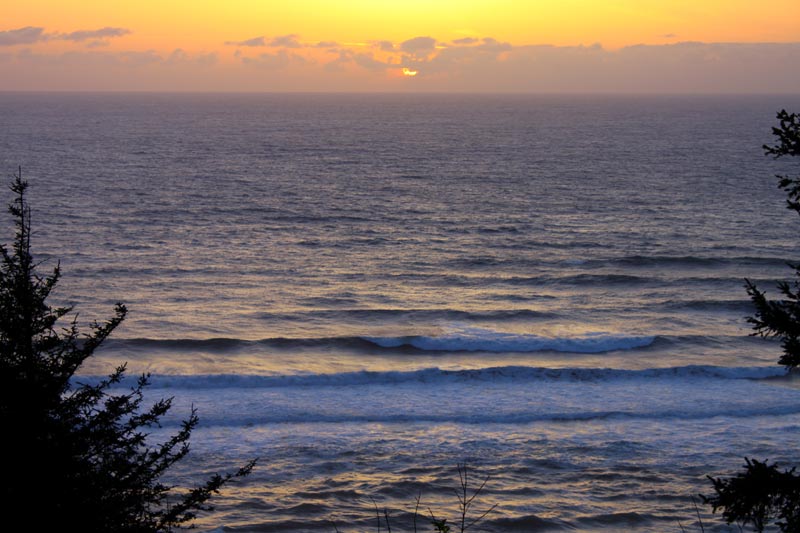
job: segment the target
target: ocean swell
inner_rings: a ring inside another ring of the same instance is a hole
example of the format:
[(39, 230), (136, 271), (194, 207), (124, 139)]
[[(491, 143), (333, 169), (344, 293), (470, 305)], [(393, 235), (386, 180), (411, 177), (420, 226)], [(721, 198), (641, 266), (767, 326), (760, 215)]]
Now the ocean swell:
[(462, 328), (456, 331), (438, 336), (372, 337), (365, 337), (365, 340), (384, 348), (412, 347), (420, 350), (437, 351), (529, 352), (550, 351), (580, 353), (598, 353), (639, 348), (651, 345), (656, 338), (652, 336), (631, 336), (603, 333), (588, 333), (574, 337), (547, 337), (530, 334), (523, 334), (500, 332), (479, 328)]
[[(776, 366), (754, 367), (725, 367), (705, 365), (690, 365), (679, 367), (654, 368), (638, 370), (603, 368), (553, 368), (518, 366), (510, 366), (457, 370), (432, 368), (410, 371), (363, 371), (321, 374), (273, 375), (220, 374), (202, 375), (151, 375), (151, 385), (158, 388), (195, 389), (238, 389), (304, 387), (345, 387), (383, 385), (395, 385), (409, 383), (432, 384), (461, 383), (489, 383), (506, 382), (510, 383), (563, 382), (610, 382), (614, 381), (675, 380), (682, 382), (694, 379), (734, 380), (775, 378), (785, 374), (783, 369)], [(99, 376), (84, 376), (76, 380), (81, 383), (96, 384), (104, 377)], [(129, 376), (125, 379), (133, 383), (135, 376)]]
[(295, 338), (280, 337), (257, 340), (226, 338), (196, 339), (113, 339), (108, 342), (109, 347), (115, 349), (138, 349), (180, 351), (198, 351), (220, 353), (256, 348), (284, 349), (329, 348), (373, 351), (380, 350), (415, 350), (439, 352), (528, 352), (549, 351), (583, 353), (598, 353), (647, 347), (657, 341), (655, 336), (617, 334), (613, 333), (587, 333), (575, 336), (549, 337), (532, 334), (501, 332), (485, 328), (459, 326), (454, 324), (446, 327), (442, 333), (435, 335), (359, 336)]

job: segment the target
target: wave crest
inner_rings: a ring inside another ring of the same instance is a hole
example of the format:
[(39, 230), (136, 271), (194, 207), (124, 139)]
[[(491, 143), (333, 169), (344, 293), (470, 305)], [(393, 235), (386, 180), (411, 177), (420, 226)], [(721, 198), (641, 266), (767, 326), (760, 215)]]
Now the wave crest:
[(456, 331), (439, 336), (370, 337), (364, 337), (365, 340), (383, 348), (410, 347), (426, 351), (472, 351), (495, 352), (524, 352), (551, 351), (581, 353), (599, 353), (645, 347), (651, 345), (655, 340), (655, 336), (632, 336), (604, 333), (589, 333), (574, 337), (547, 337), (530, 334), (521, 334), (500, 332), (479, 328), (461, 328)]

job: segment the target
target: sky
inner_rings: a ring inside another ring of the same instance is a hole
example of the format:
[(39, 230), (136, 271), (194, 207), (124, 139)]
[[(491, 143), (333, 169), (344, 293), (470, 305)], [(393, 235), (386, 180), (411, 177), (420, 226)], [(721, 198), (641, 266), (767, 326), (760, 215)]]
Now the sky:
[(452, 92), (577, 93), (800, 93), (800, 3), (796, 0), (604, 0), (78, 0), (25, 0), (0, 6), (0, 90), (27, 91)]

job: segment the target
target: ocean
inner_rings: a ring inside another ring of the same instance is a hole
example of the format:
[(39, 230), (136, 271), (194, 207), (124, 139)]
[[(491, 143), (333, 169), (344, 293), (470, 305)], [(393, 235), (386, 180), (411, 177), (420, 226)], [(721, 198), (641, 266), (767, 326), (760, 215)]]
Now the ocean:
[[(80, 380), (91, 382), (127, 360), (130, 377), (149, 371), (151, 398), (174, 397), (174, 407), (154, 438), (170, 435), (195, 406), (201, 419), (188, 457), (171, 473), (174, 484), (200, 484), (209, 473), (230, 471), (256, 456), (260, 463), (250, 477), (230, 484), (197, 523), (201, 531), (292, 532), (379, 531), (376, 511), (389, 516), (391, 531), (413, 531), (415, 502), (421, 532), (430, 514), (456, 521), (458, 465), (467, 464), (471, 489), (486, 481), (471, 514), (497, 506), (471, 531), (700, 531), (728, 531), (696, 497), (712, 490), (706, 476), (731, 475), (744, 464), (744, 456), (799, 465), (800, 388), (781, 379), (778, 342), (751, 336), (746, 278), (776, 298), (775, 281), (789, 279), (800, 256), (797, 215), (788, 210), (773, 174), (796, 171), (791, 162), (764, 157), (778, 109), (800, 110), (800, 96), (656, 96), (124, 94), (0, 93), (0, 161), (9, 180), (19, 165), (30, 184), (34, 253), (45, 271), (59, 261), (64, 274), (51, 303), (74, 304), (80, 323), (109, 318), (117, 300), (130, 308), (129, 318), (80, 371)], [(6, 222), (1, 233), (7, 243), (13, 228)]]

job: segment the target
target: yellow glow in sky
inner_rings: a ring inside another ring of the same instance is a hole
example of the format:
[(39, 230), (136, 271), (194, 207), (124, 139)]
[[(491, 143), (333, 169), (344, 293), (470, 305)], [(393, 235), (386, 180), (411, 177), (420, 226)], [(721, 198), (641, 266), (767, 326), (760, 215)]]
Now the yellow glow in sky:
[[(767, 5), (749, 0), (316, 0), (172, 0), (99, 1), (27, 0), (7, 5), (0, 17), (0, 30), (39, 25), (49, 30), (65, 32), (111, 26), (129, 28), (132, 33), (124, 39), (128, 47), (159, 50), (176, 49), (218, 51), (226, 41), (294, 34), (311, 41), (364, 42), (378, 40), (398, 42), (425, 35), (444, 41), (467, 37), (490, 37), (516, 45), (535, 44), (574, 45), (600, 43), (608, 49), (635, 44), (655, 44), (677, 41), (728, 42), (787, 42), (800, 40), (800, 3), (796, 0), (774, 0)], [(111, 46), (121, 46), (123, 41), (114, 41)]]
[(391, 90), (549, 92), (579, 91), (724, 92), (800, 92), (800, 74), (794, 74), (800, 53), (800, 0), (773, 0), (767, 4), (745, 0), (117, 0), (25, 0), (0, 7), (0, 90), (387, 91)]

